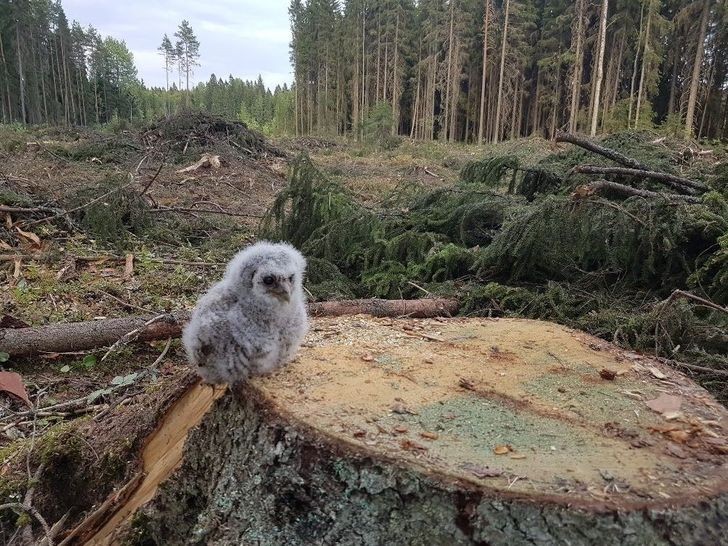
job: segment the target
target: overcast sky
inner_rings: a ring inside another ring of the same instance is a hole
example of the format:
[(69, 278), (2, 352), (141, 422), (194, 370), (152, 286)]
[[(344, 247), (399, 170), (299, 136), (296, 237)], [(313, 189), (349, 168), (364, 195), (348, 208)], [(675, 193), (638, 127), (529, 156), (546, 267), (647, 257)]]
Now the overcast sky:
[(200, 43), (200, 66), (195, 69), (194, 82), (207, 81), (211, 73), (224, 78), (231, 74), (244, 79), (256, 79), (260, 73), (266, 85), (272, 88), (279, 84), (292, 81), (288, 49), (290, 33), (287, 9), (289, 0), (63, 0), (62, 4), (69, 20), (76, 20), (84, 27), (91, 25), (97, 28), (101, 34), (124, 40), (134, 56), (139, 75), (148, 86), (164, 86), (165, 78), (162, 59), (157, 50), (166, 32), (174, 44), (173, 35), (182, 19), (188, 19)]

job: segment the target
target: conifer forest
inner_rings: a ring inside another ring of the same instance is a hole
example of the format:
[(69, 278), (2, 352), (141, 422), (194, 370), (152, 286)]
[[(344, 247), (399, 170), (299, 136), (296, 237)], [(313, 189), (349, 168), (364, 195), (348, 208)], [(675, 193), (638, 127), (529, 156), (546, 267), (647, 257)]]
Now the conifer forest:
[(724, 545), (728, 505), (728, 0), (211, 0), (205, 4), (188, 0), (0, 0), (0, 545), (260, 545), (268, 546), (347, 545)]

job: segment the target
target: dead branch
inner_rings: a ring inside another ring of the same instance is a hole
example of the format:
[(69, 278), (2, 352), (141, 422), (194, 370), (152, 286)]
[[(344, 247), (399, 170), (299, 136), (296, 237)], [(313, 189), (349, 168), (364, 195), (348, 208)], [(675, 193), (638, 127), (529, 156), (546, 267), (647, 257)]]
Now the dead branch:
[(671, 174), (649, 170), (648, 171), (623, 167), (606, 167), (590, 165), (581, 165), (573, 168), (571, 172), (583, 174), (613, 175), (631, 176), (641, 178), (650, 178), (664, 183), (679, 192), (692, 194), (696, 191), (707, 191), (707, 187), (704, 184)]
[(572, 134), (559, 131), (556, 135), (555, 142), (567, 142), (578, 146), (594, 153), (601, 155), (626, 167), (646, 171), (651, 171), (649, 167), (632, 158), (630, 158), (616, 151), (597, 144), (585, 138)]
[(48, 546), (53, 546), (54, 543), (51, 535), (51, 531), (49, 525), (37, 509), (32, 506), (15, 502), (0, 504), (0, 511), (8, 509), (23, 511), (33, 516), (41, 525), (45, 534)]
[[(0, 329), (0, 351), (16, 357), (45, 353), (61, 353), (87, 350), (114, 345), (121, 339), (131, 339), (135, 341), (144, 342), (179, 337), (183, 326), (189, 318), (189, 312), (178, 312), (171, 315), (167, 315), (155, 322), (151, 322), (149, 317), (132, 317), (70, 323), (64, 323), (18, 329)], [(395, 317), (404, 316), (416, 318), (425, 318), (456, 315), (460, 303), (451, 299), (390, 300), (367, 300), (333, 301), (308, 304), (311, 316), (336, 316), (360, 314), (367, 314), (380, 317)]]
[(14, 207), (10, 206), (0, 205), (0, 212), (15, 214), (24, 214), (47, 213), (57, 213), (59, 210), (46, 207)]
[(673, 300), (679, 298), (690, 299), (706, 307), (723, 312), (724, 313), (728, 313), (728, 308), (724, 307), (709, 300), (688, 292), (679, 289), (675, 289), (666, 301), (668, 303)]
[(626, 197), (632, 197), (636, 196), (648, 199), (666, 199), (670, 201), (679, 201), (693, 204), (700, 203), (700, 198), (692, 196), (676, 194), (660, 193), (648, 190), (636, 188), (615, 182), (604, 180), (597, 180), (581, 186), (577, 188), (574, 194), (576, 196), (588, 196), (606, 191), (610, 191)]
[(140, 197), (144, 196), (150, 188), (151, 186), (158, 177), (164, 165), (165, 158), (163, 157), (158, 168), (139, 194)]
[(218, 210), (194, 208), (174, 207), (162, 207), (150, 209), (150, 212), (163, 213), (202, 213), (223, 215), (235, 217), (263, 218), (263, 215), (248, 214), (244, 213), (232, 212), (224, 210)]
[[(188, 261), (169, 258), (145, 258), (144, 261), (165, 265), (179, 265), (195, 267), (215, 267), (224, 266), (227, 264), (223, 262)], [(105, 255), (97, 256), (72, 256), (73, 260), (81, 262), (101, 262), (106, 261), (121, 262), (125, 262), (127, 258), (125, 257)], [(36, 261), (46, 257), (41, 253), (35, 255), (25, 254), (0, 255), (0, 261), (12, 261), (19, 260)]]

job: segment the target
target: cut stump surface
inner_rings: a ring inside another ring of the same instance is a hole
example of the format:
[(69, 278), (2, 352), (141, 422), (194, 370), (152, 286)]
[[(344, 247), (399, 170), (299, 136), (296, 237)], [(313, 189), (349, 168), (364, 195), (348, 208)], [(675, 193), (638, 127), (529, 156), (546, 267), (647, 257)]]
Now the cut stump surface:
[(580, 332), (540, 321), (498, 319), (397, 320), (359, 316), (316, 319), (298, 360), (280, 372), (238, 387), (218, 401), (188, 439), (183, 463), (134, 521), (134, 537), (193, 544), (226, 543), (304, 544), (317, 543), (358, 544), (531, 544), (535, 543), (664, 544), (721, 543), (728, 511), (728, 475), (726, 468), (728, 412), (703, 389), (669, 367)]

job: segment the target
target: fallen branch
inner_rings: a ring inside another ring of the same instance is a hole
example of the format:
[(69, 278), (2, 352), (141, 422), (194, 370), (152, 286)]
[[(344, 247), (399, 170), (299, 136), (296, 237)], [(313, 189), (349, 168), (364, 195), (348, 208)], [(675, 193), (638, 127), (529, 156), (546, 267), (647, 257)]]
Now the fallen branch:
[[(0, 352), (4, 352), (16, 357), (33, 355), (43, 353), (59, 353), (81, 351), (114, 345), (121, 339), (143, 342), (180, 337), (182, 328), (189, 318), (188, 312), (177, 312), (152, 322), (149, 317), (132, 317), (70, 323), (64, 323), (18, 329), (0, 329)], [(380, 317), (396, 317), (402, 316), (421, 318), (455, 315), (460, 305), (456, 300), (445, 299), (397, 300), (372, 300), (333, 301), (308, 304), (311, 316), (337, 316), (359, 314), (368, 314)]]
[(678, 298), (690, 299), (706, 307), (723, 312), (724, 313), (728, 313), (728, 308), (724, 307), (709, 300), (688, 292), (679, 289), (675, 289), (666, 301), (666, 303)]
[(647, 166), (634, 159), (624, 155), (616, 151), (597, 144), (587, 139), (571, 134), (558, 131), (556, 135), (555, 142), (567, 142), (578, 146), (594, 153), (601, 155), (626, 167), (646, 171), (652, 170)]
[(694, 193), (695, 190), (704, 191), (708, 189), (704, 184), (671, 174), (649, 170), (644, 170), (622, 167), (606, 167), (590, 165), (581, 165), (573, 168), (571, 172), (583, 174), (614, 175), (630, 176), (642, 178), (651, 178), (664, 183), (676, 190), (685, 193)]
[(55, 209), (45, 207), (16, 207), (10, 206), (0, 205), (0, 212), (15, 214), (23, 214), (46, 213), (56, 213), (59, 212)]
[(32, 506), (15, 502), (11, 502), (0, 505), (0, 511), (8, 509), (14, 510), (19, 510), (27, 513), (33, 516), (41, 525), (45, 534), (48, 546), (53, 546), (54, 543), (52, 537), (49, 525), (37, 509)]
[(701, 202), (700, 198), (694, 196), (675, 194), (660, 193), (648, 190), (636, 188), (615, 182), (604, 180), (598, 180), (578, 187), (573, 194), (576, 197), (589, 196), (606, 191), (610, 191), (626, 197), (633, 197), (635, 196), (650, 199), (666, 199), (670, 201), (679, 201), (693, 204)]
[(150, 209), (150, 212), (163, 213), (199, 213), (216, 214), (236, 217), (263, 218), (263, 215), (258, 215), (225, 211), (223, 210), (202, 209), (196, 208), (169, 207), (161, 207)]
[[(217, 267), (224, 266), (227, 264), (223, 262), (188, 261), (169, 258), (144, 258), (142, 261), (165, 265), (180, 265), (196, 267)], [(105, 261), (122, 262), (126, 262), (126, 257), (103, 255), (97, 256), (72, 256), (72, 260), (83, 262), (101, 262)], [(26, 254), (0, 255), (0, 261), (13, 261), (18, 260), (37, 261), (45, 259), (46, 255), (40, 253), (34, 255)]]

